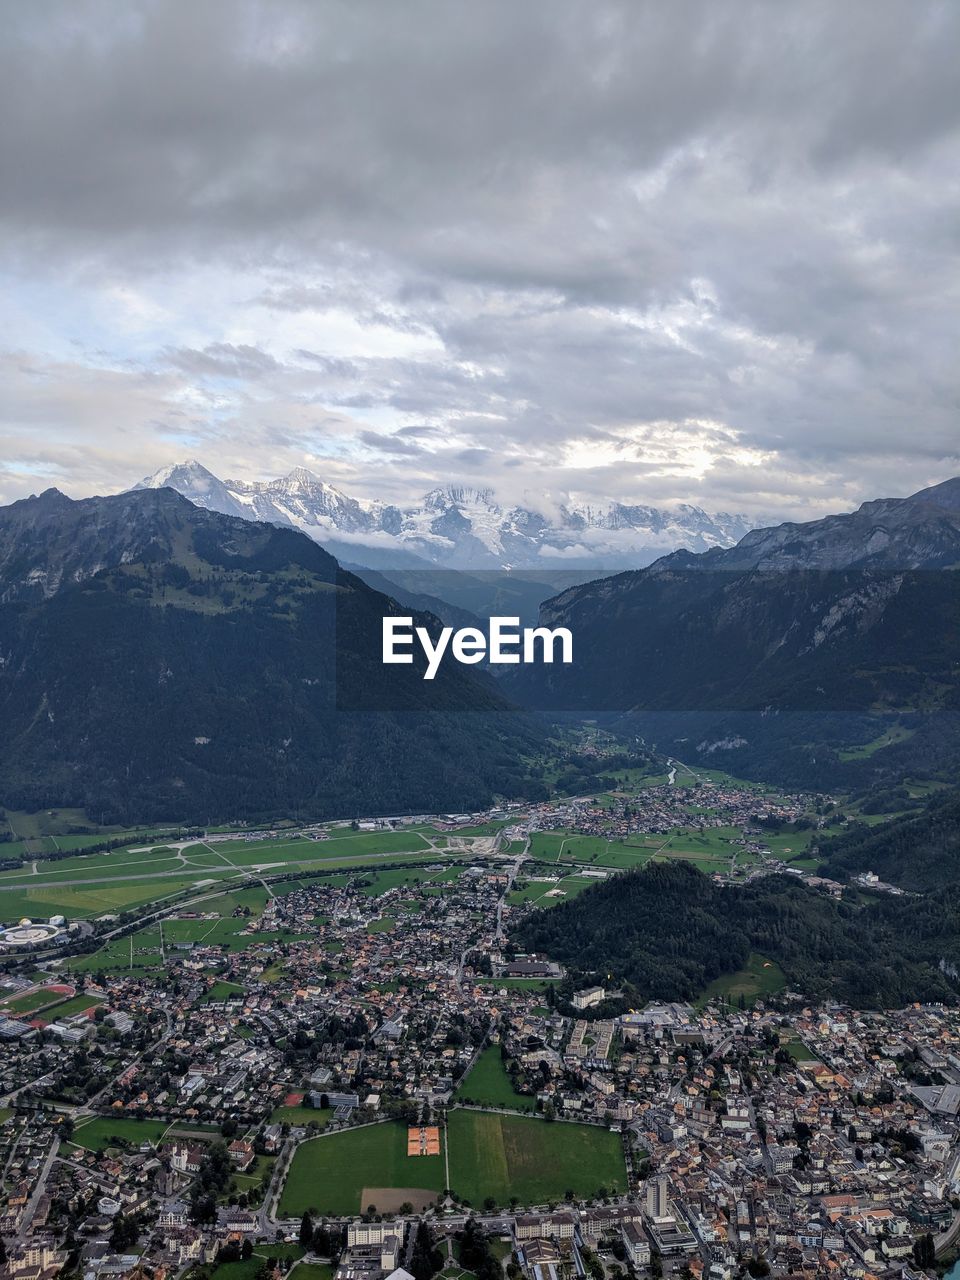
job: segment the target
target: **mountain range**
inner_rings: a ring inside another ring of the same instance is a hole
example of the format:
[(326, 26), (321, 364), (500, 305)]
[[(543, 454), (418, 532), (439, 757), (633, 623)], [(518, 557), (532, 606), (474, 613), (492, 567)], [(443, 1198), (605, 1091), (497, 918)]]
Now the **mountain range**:
[(302, 467), (279, 479), (254, 483), (219, 479), (198, 461), (190, 461), (162, 469), (138, 483), (137, 489), (171, 487), (197, 505), (229, 515), (296, 528), (319, 541), (342, 561), (379, 569), (442, 567), (446, 569), (609, 569), (644, 566), (667, 551), (684, 548), (694, 552), (731, 547), (754, 525), (746, 516), (726, 513), (710, 514), (691, 504), (667, 510), (615, 502), (595, 506), (566, 499), (544, 511), (527, 506), (501, 506), (490, 490), (456, 486), (434, 488), (416, 503), (404, 506), (349, 497)]
[(578, 658), (571, 666), (513, 668), (505, 684), (514, 698), (549, 711), (630, 713), (639, 731), (682, 758), (782, 783), (824, 788), (875, 783), (904, 771), (941, 771), (960, 755), (960, 573), (960, 478), (903, 498), (867, 502), (854, 513), (749, 532), (735, 547), (694, 555), (680, 549), (646, 568), (573, 587), (543, 604), (542, 622), (571, 628)]
[[(475, 808), (497, 795), (543, 795), (542, 746), (550, 721), (596, 714), (665, 754), (786, 785), (829, 791), (891, 787), (907, 777), (946, 780), (960, 765), (960, 508), (960, 479), (823, 520), (750, 531), (733, 547), (674, 551), (647, 567), (573, 585), (542, 605), (542, 622), (569, 627), (576, 641), (573, 665), (512, 667), (496, 682), (485, 669), (444, 662), (436, 682), (423, 682), (420, 667), (383, 667), (379, 619), (401, 606), (435, 634), (445, 609), (452, 625), (468, 624), (497, 598), (512, 613), (545, 587), (515, 574), (459, 572), (395, 570), (407, 585), (404, 599), (388, 575), (369, 570), (366, 582), (296, 527), (213, 510), (212, 476), (204, 474), (204, 506), (163, 485), (74, 502), (54, 489), (0, 510), (0, 803), (25, 809), (74, 804), (116, 821)], [(451, 579), (461, 598), (442, 597)]]
[[(516, 715), (488, 674), (456, 663), (445, 664), (434, 682), (424, 682), (419, 659), (410, 667), (383, 667), (380, 650), (381, 618), (398, 604), (345, 570), (316, 542), (295, 530), (201, 509), (168, 487), (74, 502), (54, 489), (0, 510), (0, 804), (17, 810), (76, 805), (103, 822), (299, 817), (478, 808), (497, 795), (543, 794), (543, 785), (523, 763), (538, 752), (544, 734), (531, 719)], [(431, 614), (418, 613), (416, 621), (435, 634), (441, 624)]]

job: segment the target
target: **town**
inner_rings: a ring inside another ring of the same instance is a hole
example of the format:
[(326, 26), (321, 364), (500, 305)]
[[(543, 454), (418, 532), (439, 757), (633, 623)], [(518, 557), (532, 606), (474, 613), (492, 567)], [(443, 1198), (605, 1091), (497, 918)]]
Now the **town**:
[[(763, 874), (799, 875), (827, 894), (841, 887), (816, 875), (815, 838), (844, 817), (831, 797), (775, 794), (693, 774), (672, 762), (667, 775), (608, 794), (490, 812), (273, 832), (222, 832), (173, 844), (181, 871), (161, 870), (172, 845), (122, 852), (133, 893), (148, 855), (161, 878), (193, 868), (189, 885), (171, 879), (164, 905), (71, 914), (88, 893), (39, 860), (4, 883), (21, 907), (23, 874), (46, 874), (62, 916), (9, 922), (0, 990), (0, 1072), (3, 1274), (13, 1280), (44, 1277), (293, 1276), (298, 1280), (458, 1277), (616, 1280), (630, 1276), (918, 1275), (951, 1258), (960, 1230), (960, 1012), (934, 1006), (878, 1013), (809, 1003), (763, 958), (695, 1002), (622, 1009), (615, 987), (582, 986), (550, 957), (517, 953), (511, 925), (650, 858), (682, 857), (733, 886)], [(117, 854), (74, 860), (94, 886)]]

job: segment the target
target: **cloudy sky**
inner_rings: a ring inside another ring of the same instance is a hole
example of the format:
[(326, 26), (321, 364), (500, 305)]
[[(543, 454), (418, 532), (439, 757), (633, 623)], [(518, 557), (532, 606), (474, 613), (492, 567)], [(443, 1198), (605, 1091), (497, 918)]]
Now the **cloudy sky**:
[(960, 5), (923, 0), (805, 3), (488, 0), (145, 3), (8, 3), (0, 43), (0, 502), (56, 485), (74, 496), (115, 491), (167, 463), (195, 456), (222, 477), (263, 479), (302, 464), (353, 494), (402, 500), (452, 480), (492, 487), (505, 497), (552, 493), (809, 517), (882, 494), (902, 494), (960, 471), (957, 338), (960, 301)]

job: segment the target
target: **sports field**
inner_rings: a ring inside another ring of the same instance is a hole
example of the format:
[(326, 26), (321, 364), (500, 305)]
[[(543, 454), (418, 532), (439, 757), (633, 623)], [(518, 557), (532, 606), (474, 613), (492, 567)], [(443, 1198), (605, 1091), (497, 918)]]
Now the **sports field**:
[[(407, 1126), (386, 1122), (322, 1136), (305, 1142), (297, 1149), (280, 1199), (279, 1216), (300, 1216), (311, 1207), (323, 1214), (358, 1214), (373, 1202), (380, 1211), (396, 1210), (404, 1200), (422, 1204), (430, 1203), (444, 1187), (445, 1169), (443, 1156), (407, 1156)], [(396, 1203), (390, 1206), (385, 1195), (370, 1200), (379, 1191), (389, 1192)]]
[(322, 1136), (303, 1143), (296, 1152), (280, 1200), (279, 1215), (297, 1217), (308, 1209), (331, 1214), (357, 1214), (373, 1203), (379, 1211), (396, 1211), (404, 1200), (424, 1207), (445, 1185), (444, 1143), (449, 1143), (450, 1187), (473, 1205), (479, 1205), (490, 1196), (504, 1205), (515, 1195), (523, 1205), (561, 1199), (569, 1189), (579, 1196), (594, 1196), (602, 1189), (610, 1193), (626, 1191), (626, 1175), (620, 1136), (598, 1127), (458, 1109), (451, 1113), (439, 1156), (407, 1156), (408, 1138), (405, 1126), (388, 1122)]
[(608, 1193), (627, 1190), (626, 1173), (620, 1136), (600, 1127), (457, 1109), (447, 1118), (451, 1187), (473, 1205), (481, 1205), (488, 1196), (505, 1205), (515, 1195), (522, 1204), (536, 1204), (562, 1199), (568, 1190), (581, 1197), (596, 1195), (603, 1187)]

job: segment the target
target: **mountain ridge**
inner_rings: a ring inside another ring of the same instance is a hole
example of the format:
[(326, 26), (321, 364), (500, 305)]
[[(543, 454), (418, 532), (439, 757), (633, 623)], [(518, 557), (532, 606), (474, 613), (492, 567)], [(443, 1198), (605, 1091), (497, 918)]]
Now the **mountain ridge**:
[[(296, 530), (207, 511), (168, 488), (73, 501), (54, 491), (0, 509), (0, 802), (11, 809), (80, 806), (114, 821), (275, 817), (283, 813), (315, 817), (484, 807), (495, 796), (542, 790), (521, 762), (535, 753), (543, 734), (528, 717), (518, 715), (488, 675), (456, 663), (444, 665), (434, 682), (423, 682), (419, 655), (413, 666), (384, 668), (380, 656), (381, 617), (398, 611), (396, 602), (343, 569), (320, 545)], [(414, 613), (418, 623), (435, 633), (441, 623), (429, 613)]]
[(301, 466), (279, 479), (254, 483), (219, 479), (196, 459), (162, 469), (138, 482), (134, 489), (172, 487), (198, 505), (233, 515), (293, 526), (322, 542), (338, 557), (379, 569), (400, 567), (493, 568), (613, 568), (647, 564), (665, 551), (684, 546), (697, 550), (732, 545), (753, 526), (746, 516), (722, 512), (713, 514), (687, 503), (670, 510), (617, 502), (602, 505), (561, 501), (550, 517), (528, 506), (502, 507), (489, 488), (453, 484), (434, 487), (416, 503), (405, 506), (350, 497)]
[[(912, 769), (938, 774), (960, 759), (960, 572), (960, 481), (951, 480), (904, 499), (878, 499), (851, 513), (801, 525), (788, 524), (749, 533), (734, 548), (695, 555), (677, 551), (646, 568), (571, 587), (541, 605), (541, 623), (572, 630), (579, 661), (567, 667), (519, 668), (505, 676), (505, 685), (518, 700), (543, 711), (627, 715), (647, 739), (682, 758), (775, 783), (820, 788), (875, 785)], [(868, 745), (898, 724), (896, 740), (875, 750)]]

